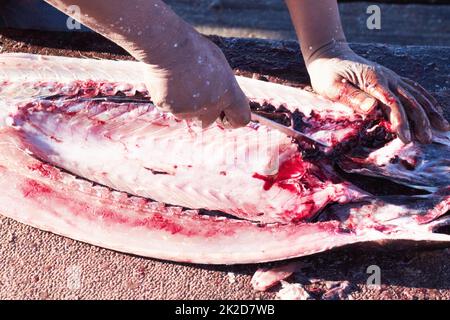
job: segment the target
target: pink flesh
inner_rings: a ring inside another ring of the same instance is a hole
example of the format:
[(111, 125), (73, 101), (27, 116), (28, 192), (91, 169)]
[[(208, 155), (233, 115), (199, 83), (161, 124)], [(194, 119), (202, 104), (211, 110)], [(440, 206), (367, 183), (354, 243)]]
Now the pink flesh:
[[(437, 228), (450, 224), (450, 219), (442, 216), (449, 210), (449, 185), (439, 185), (439, 191), (424, 197), (366, 197), (349, 183), (338, 181), (328, 161), (305, 162), (288, 138), (276, 136), (281, 160), (277, 176), (268, 176), (265, 170), (275, 154), (268, 152), (260, 163), (248, 162), (224, 171), (214, 156), (202, 165), (183, 163), (184, 158), (170, 153), (174, 151), (164, 146), (175, 137), (188, 137), (182, 141), (175, 140), (181, 151), (187, 146), (192, 146), (190, 138), (198, 129), (195, 124), (176, 121), (172, 116), (159, 114), (151, 105), (141, 106), (105, 103), (83, 103), (80, 110), (70, 111), (71, 104), (36, 103), (36, 97), (57, 93), (74, 94), (78, 83), (83, 89), (83, 96), (91, 97), (98, 89), (104, 94), (115, 94), (115, 86), (100, 79), (117, 80), (140, 75), (139, 66), (133, 63), (80, 60), (46, 57), (0, 55), (0, 83), (4, 75), (7, 80), (0, 89), (0, 116), (16, 129), (2, 128), (0, 135), (0, 180), (2, 213), (21, 222), (76, 239), (116, 250), (157, 258), (187, 262), (228, 264), (279, 260), (306, 255), (357, 242), (386, 240), (449, 241), (449, 235), (432, 232)], [(364, 121), (341, 105), (335, 105), (300, 90), (239, 78), (239, 82), (247, 95), (255, 101), (285, 104), (292, 111), (298, 107), (312, 126), (304, 129), (339, 148), (360, 133)], [(197, 210), (187, 210), (129, 196), (133, 194), (150, 197), (154, 199), (194, 208), (218, 209), (250, 220), (296, 222), (287, 224), (260, 225), (245, 221), (200, 215)], [(212, 150), (224, 149), (228, 141), (244, 136), (251, 137), (257, 130), (269, 130), (261, 126), (249, 126), (235, 131), (223, 141), (211, 143)], [(72, 173), (124, 192), (112, 191), (62, 172), (54, 164)], [(143, 89), (135, 82), (121, 85), (127, 96)], [(225, 131), (216, 126), (205, 132), (215, 142)], [(73, 82), (74, 76), (89, 76), (94, 82), (81, 81)], [(315, 216), (315, 222), (301, 222)], [(330, 202), (340, 202), (322, 210)], [(43, 84), (44, 79), (56, 79)]]
[[(249, 222), (203, 216), (192, 210), (188, 212), (139, 198), (128, 198), (126, 194), (115, 192), (91, 184), (44, 164), (27, 153), (28, 146), (14, 129), (2, 129), (0, 136), (0, 186), (3, 191), (0, 195), (3, 214), (24, 223), (78, 240), (120, 251), (146, 256), (185, 262), (224, 264), (260, 262), (285, 259), (319, 252), (350, 243), (391, 239), (450, 241), (449, 236), (432, 233), (428, 225), (419, 225), (414, 218), (418, 216), (424, 216), (434, 208), (442, 208), (432, 214), (436, 218), (445, 213), (449, 204), (449, 196), (431, 199), (424, 203), (418, 201), (407, 207), (403, 204), (388, 204), (380, 200), (343, 206), (333, 206), (322, 215), (330, 221), (282, 225), (259, 225)], [(366, 224), (354, 224), (357, 219), (367, 220)]]
[[(72, 238), (116, 250), (147, 256), (179, 261), (202, 263), (241, 263), (276, 260), (328, 249), (338, 244), (332, 236), (340, 233), (337, 222), (329, 222), (317, 224), (282, 225), (263, 226), (248, 222), (199, 215), (196, 210), (184, 211), (176, 207), (168, 207), (160, 203), (150, 202), (141, 198), (130, 198), (125, 194), (109, 190), (78, 179), (51, 166), (44, 164), (26, 152), (29, 147), (17, 131), (10, 129), (2, 129), (0, 149), (0, 187), (4, 190), (0, 195), (0, 202), (5, 215), (27, 224)], [(342, 243), (356, 240), (351, 235), (343, 234)]]
[[(265, 222), (286, 222), (307, 220), (314, 216), (328, 204), (334, 202), (345, 203), (360, 197), (360, 193), (348, 183), (334, 182), (324, 169), (310, 162), (305, 162), (291, 139), (265, 127), (254, 124), (237, 130), (225, 130), (216, 124), (205, 130), (193, 123), (178, 120), (171, 115), (162, 113), (150, 104), (142, 104), (102, 102), (80, 102), (79, 98), (89, 98), (93, 94), (97, 95), (106, 84), (76, 82), (71, 85), (51, 84), (55, 89), (46, 89), (54, 95), (60, 95), (67, 91), (79, 93), (75, 98), (41, 99), (17, 105), (19, 110), (12, 116), (12, 125), (21, 130), (30, 144), (30, 150), (42, 160), (90, 180), (120, 191), (166, 203), (196, 209), (218, 210), (249, 220)], [(229, 151), (234, 152), (238, 159), (227, 161)], [(272, 166), (276, 171), (268, 173)]]

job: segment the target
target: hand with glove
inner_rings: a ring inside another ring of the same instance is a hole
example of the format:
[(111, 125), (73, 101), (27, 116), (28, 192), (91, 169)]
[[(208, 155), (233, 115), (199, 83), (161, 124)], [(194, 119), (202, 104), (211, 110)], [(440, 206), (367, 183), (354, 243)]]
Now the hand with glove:
[(432, 138), (432, 128), (445, 131), (450, 130), (450, 126), (443, 116), (442, 111), (437, 101), (423, 88), (417, 83), (409, 79), (401, 77), (391, 70), (376, 63), (365, 59), (359, 56), (351, 50), (345, 39), (341, 24), (336, 0), (324, 0), (320, 1), (310, 0), (286, 0), (295, 27), (300, 41), (302, 53), (310, 76), (313, 89), (319, 94), (330, 99), (350, 106), (360, 113), (368, 113), (378, 106), (384, 107), (388, 114), (391, 123), (401, 140), (406, 143), (414, 139), (424, 143), (430, 143)]
[(52, 5), (69, 14), (68, 9), (73, 5), (77, 5), (81, 12), (80, 22), (121, 46), (138, 60), (144, 62), (143, 74), (155, 105), (164, 111), (170, 112), (182, 119), (200, 119), (203, 126), (211, 125), (223, 112), (231, 128), (245, 126), (250, 120), (250, 109), (247, 99), (238, 84), (229, 65), (220, 49), (174, 13), (162, 0), (136, 0), (131, 2), (119, 0), (104, 1), (96, 0), (46, 0)]
[(234, 128), (244, 126), (250, 121), (250, 109), (248, 100), (238, 85), (232, 70), (222, 52), (217, 46), (187, 25), (185, 30), (171, 40), (172, 49), (165, 55), (168, 59), (164, 58), (155, 63), (153, 59), (149, 58), (146, 75), (147, 84), (152, 95), (152, 100), (162, 110), (170, 112), (183, 119), (200, 119), (204, 128), (214, 122), (223, 112), (227, 121), (226, 124)]

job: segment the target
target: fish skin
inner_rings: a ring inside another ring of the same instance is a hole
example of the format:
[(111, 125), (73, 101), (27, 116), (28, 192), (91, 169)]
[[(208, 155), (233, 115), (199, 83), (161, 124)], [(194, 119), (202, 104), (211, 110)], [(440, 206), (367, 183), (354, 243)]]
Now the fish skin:
[[(285, 224), (257, 224), (247, 221), (202, 216), (195, 210), (185, 211), (141, 198), (128, 199), (129, 195), (97, 186), (73, 176), (39, 160), (47, 150), (23, 130), (4, 127), (0, 129), (0, 188), (5, 191), (0, 194), (3, 214), (24, 223), (75, 239), (115, 250), (156, 258), (186, 262), (221, 264), (247, 263), (280, 260), (302, 256), (357, 242), (401, 240), (443, 242), (449, 242), (450, 235), (432, 232), (438, 227), (450, 224), (450, 219), (443, 216), (449, 209), (449, 190), (445, 186), (426, 197), (389, 197), (383, 198), (359, 195), (348, 204), (333, 204), (321, 212), (314, 222), (301, 222)], [(129, 81), (122, 88), (132, 96), (139, 87), (140, 64), (128, 62), (95, 61), (25, 55), (0, 55), (0, 81), (4, 80), (4, 87), (0, 89), (0, 115), (5, 124), (10, 120), (19, 121), (21, 115), (17, 107), (33, 98), (56, 93), (49, 84), (44, 91), (35, 83), (48, 79), (55, 79), (54, 84), (78, 81)], [(276, 105), (284, 104), (292, 111), (300, 106), (305, 116), (322, 115), (339, 118), (346, 117), (350, 121), (357, 120), (355, 114), (345, 106), (334, 104), (309, 93), (296, 89), (240, 78), (239, 82), (247, 95), (255, 101), (270, 102)], [(316, 134), (326, 139), (339, 140), (353, 134), (356, 128), (336, 134), (318, 130)], [(16, 89), (23, 86), (25, 80), (28, 97), (22, 97)], [(67, 170), (75, 174), (78, 169), (71, 165)], [(12, 77), (17, 82), (9, 83)], [(85, 121), (81, 116), (77, 121)], [(86, 172), (87, 177), (94, 172)], [(54, 146), (58, 140), (52, 140)]]
[(433, 192), (450, 185), (450, 132), (441, 132), (435, 131), (432, 144), (428, 145), (424, 145), (417, 142), (411, 143), (406, 145), (398, 138), (390, 142), (382, 148), (375, 150), (368, 155), (366, 159), (354, 158), (347, 158), (342, 160), (339, 165), (343, 169), (347, 172), (387, 178), (408, 186), (423, 189)]

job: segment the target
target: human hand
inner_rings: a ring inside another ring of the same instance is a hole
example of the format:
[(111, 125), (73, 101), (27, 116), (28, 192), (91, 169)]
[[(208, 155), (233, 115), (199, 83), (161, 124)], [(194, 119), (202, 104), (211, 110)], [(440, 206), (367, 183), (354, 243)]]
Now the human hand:
[(407, 143), (414, 139), (424, 143), (430, 143), (432, 139), (432, 128), (444, 131), (450, 130), (450, 126), (443, 116), (442, 110), (435, 98), (417, 83), (407, 78), (401, 77), (391, 70), (374, 62), (366, 60), (355, 53), (345, 44), (333, 42), (313, 53), (307, 60), (307, 66), (313, 88), (317, 93), (330, 99), (351, 106), (358, 112), (365, 114), (370, 113), (379, 103), (386, 110), (393, 128), (403, 142)]
[(203, 127), (207, 127), (217, 119), (223, 112), (231, 127), (238, 127), (245, 126), (250, 120), (250, 109), (248, 101), (238, 84), (232, 70), (220, 49), (206, 38), (189, 28), (180, 42), (174, 42), (172, 49), (165, 59), (163, 66), (147, 65), (146, 80), (152, 99), (156, 106), (164, 111), (172, 113), (182, 119), (195, 118), (202, 121)]

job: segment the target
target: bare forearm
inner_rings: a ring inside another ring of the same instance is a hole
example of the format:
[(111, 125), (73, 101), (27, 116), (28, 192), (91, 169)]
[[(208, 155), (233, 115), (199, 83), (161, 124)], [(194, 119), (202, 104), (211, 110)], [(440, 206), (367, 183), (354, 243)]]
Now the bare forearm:
[(291, 18), (299, 39), (302, 53), (306, 62), (308, 62), (313, 54), (322, 47), (334, 41), (342, 43), (346, 42), (340, 19), (338, 7), (336, 0), (285, 0), (290, 12)]
[(77, 18), (85, 25), (121, 46), (136, 58), (151, 65), (164, 66), (171, 63), (168, 55), (175, 47), (180, 48), (189, 44), (189, 38), (194, 31), (193, 28), (176, 15), (166, 4), (158, 0), (135, 0), (131, 1), (115, 0), (45, 0), (50, 4), (67, 13), (69, 6), (76, 5), (80, 8), (81, 16)]

